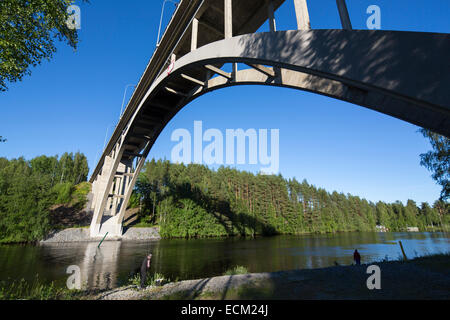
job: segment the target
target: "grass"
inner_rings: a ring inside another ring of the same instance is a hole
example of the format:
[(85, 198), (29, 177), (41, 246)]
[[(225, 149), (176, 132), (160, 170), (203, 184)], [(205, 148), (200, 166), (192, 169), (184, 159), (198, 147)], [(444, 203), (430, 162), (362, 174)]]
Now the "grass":
[(437, 254), (431, 254), (420, 257), (417, 257), (407, 261), (409, 261), (417, 265), (425, 268), (432, 271), (437, 272), (448, 272), (450, 269), (450, 252), (445, 253)]
[(37, 276), (31, 284), (24, 279), (10, 283), (3, 281), (0, 282), (0, 300), (75, 300), (83, 298), (84, 293), (81, 291), (58, 287), (53, 282), (49, 284), (43, 284), (40, 280), (38, 276)]
[(242, 266), (235, 266), (235, 267), (226, 271), (223, 275), (226, 276), (236, 275), (243, 274), (248, 274), (249, 272), (246, 267)]
[[(162, 274), (158, 273), (154, 273), (154, 274), (147, 277), (145, 284), (145, 286), (155, 286), (157, 280), (162, 280), (162, 283), (166, 283), (171, 281)], [(140, 287), (141, 281), (141, 279), (140, 274), (137, 274), (128, 279), (128, 284), (133, 285)]]

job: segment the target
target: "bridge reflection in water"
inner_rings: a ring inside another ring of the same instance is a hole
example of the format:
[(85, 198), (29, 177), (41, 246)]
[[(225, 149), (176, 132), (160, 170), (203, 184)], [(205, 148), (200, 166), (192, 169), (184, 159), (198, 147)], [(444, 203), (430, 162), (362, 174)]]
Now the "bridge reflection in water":
[(94, 242), (88, 243), (86, 247), (84, 257), (80, 266), (81, 274), (81, 282), (83, 287), (88, 288), (113, 288), (117, 282), (118, 269), (118, 263), (120, 254), (121, 242), (119, 241), (110, 241), (102, 243), (101, 248), (98, 247), (98, 243)]

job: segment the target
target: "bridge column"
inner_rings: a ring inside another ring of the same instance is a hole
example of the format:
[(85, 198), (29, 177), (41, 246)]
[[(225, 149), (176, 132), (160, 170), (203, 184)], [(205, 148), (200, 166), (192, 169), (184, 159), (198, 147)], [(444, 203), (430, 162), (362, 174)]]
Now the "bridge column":
[(224, 0), (224, 16), (225, 20), (224, 21), (225, 29), (224, 31), (225, 35), (225, 39), (232, 38), (233, 36), (233, 29), (232, 10), (232, 0)]
[(271, 32), (276, 32), (276, 23), (275, 19), (274, 10), (273, 0), (266, 0), (268, 11), (269, 23), (269, 27)]
[(99, 179), (100, 175), (98, 175), (95, 179), (93, 183), (92, 184), (91, 192), (92, 194), (92, 198), (91, 205), (89, 209), (93, 210), (95, 207), (96, 200), (96, 196), (98, 192), (97, 193)]
[(96, 197), (96, 201), (93, 217), (90, 228), (90, 236), (95, 238), (101, 236), (100, 231), (102, 225), (105, 208), (109, 208), (109, 205), (111, 205), (110, 198), (111, 189), (113, 188), (114, 179), (123, 154), (124, 150), (121, 143), (119, 143), (118, 148), (109, 156), (105, 157), (104, 163), (102, 169), (101, 178), (99, 186), (97, 189), (95, 199)]
[(348, 30), (352, 30), (352, 26), (348, 11), (345, 0), (336, 0), (342, 25), (343, 29)]
[(149, 142), (142, 153), (134, 169), (130, 165), (130, 174), (132, 170), (133, 172), (131, 178), (127, 179), (127, 181), (124, 185), (124, 197), (120, 209), (119, 213), (115, 218), (115, 233), (122, 236), (123, 230), (123, 219), (132, 193), (135, 185), (137, 181), (139, 174), (143, 167), (150, 150), (152, 143)]
[(298, 30), (309, 30), (311, 29), (309, 13), (307, 5), (307, 0), (294, 0), (294, 4), (296, 13), (297, 20)]
[[(114, 186), (114, 190), (112, 193), (113, 196), (112, 199), (111, 216), (115, 216), (117, 211), (117, 208), (121, 200), (120, 196), (122, 196), (123, 189), (122, 186), (126, 177), (127, 166), (122, 162), (119, 165), (118, 169), (118, 173), (115, 177)], [(109, 208), (108, 204), (106, 208)]]
[(198, 23), (199, 23), (198, 19), (194, 18), (192, 22), (192, 29), (191, 46), (191, 51), (193, 51), (197, 49), (198, 31)]
[(108, 171), (110, 170), (113, 160), (111, 156), (106, 156), (104, 162), (101, 173), (98, 177), (96, 183), (95, 190), (93, 190), (94, 194), (94, 208), (97, 208), (100, 203), (103, 194), (105, 194), (108, 175)]

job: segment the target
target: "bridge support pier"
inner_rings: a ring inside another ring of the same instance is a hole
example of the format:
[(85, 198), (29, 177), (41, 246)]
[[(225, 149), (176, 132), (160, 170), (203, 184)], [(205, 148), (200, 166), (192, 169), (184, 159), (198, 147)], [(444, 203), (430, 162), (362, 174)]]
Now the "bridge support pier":
[(120, 195), (116, 195), (114, 191), (121, 189), (117, 185), (119, 181), (115, 181), (117, 172), (121, 162), (122, 155), (124, 151), (124, 146), (119, 141), (117, 145), (108, 157), (106, 155), (101, 173), (97, 178), (97, 182), (93, 189), (94, 204), (95, 204), (92, 222), (90, 228), (90, 236), (93, 238), (103, 237), (107, 232), (112, 235), (119, 236), (121, 235), (111, 232), (114, 230), (106, 230), (113, 221), (109, 222), (108, 216), (105, 215), (105, 210), (109, 211), (109, 216), (112, 217), (116, 214), (110, 210), (116, 205), (115, 197), (120, 197)]

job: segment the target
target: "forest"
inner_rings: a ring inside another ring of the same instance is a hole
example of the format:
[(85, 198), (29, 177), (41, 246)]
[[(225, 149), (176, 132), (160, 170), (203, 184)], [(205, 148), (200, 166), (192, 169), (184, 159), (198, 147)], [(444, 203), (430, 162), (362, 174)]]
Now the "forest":
[(141, 220), (148, 224), (159, 225), (161, 236), (168, 238), (173, 237), (189, 238), (217, 236), (250, 236), (261, 235), (374, 231), (377, 225), (383, 225), (391, 231), (404, 231), (408, 227), (417, 227), (421, 230), (434, 230), (450, 224), (450, 218), (447, 202), (437, 201), (432, 205), (425, 203), (417, 204), (412, 200), (408, 200), (405, 206), (399, 201), (392, 203), (377, 202), (373, 203), (354, 195), (327, 191), (310, 184), (304, 180), (300, 182), (295, 179), (286, 179), (279, 175), (254, 174), (226, 167), (222, 167), (215, 171), (203, 165), (194, 164), (186, 165), (153, 160), (147, 162), (138, 180), (131, 205), (140, 208)]
[(9, 160), (5, 158), (0, 158), (0, 243), (23, 242), (30, 242), (41, 240), (48, 232), (56, 227), (52, 222), (51, 209), (52, 205), (70, 203), (81, 209), (85, 201), (85, 196), (90, 190), (90, 185), (85, 182), (89, 171), (87, 159), (82, 153), (65, 153), (60, 157), (56, 156), (52, 157), (40, 156), (28, 161), (23, 158)]
[[(412, 199), (405, 205), (400, 202), (390, 203), (373, 203), (353, 195), (327, 191), (310, 184), (306, 181), (299, 182), (295, 179), (286, 179), (279, 175), (256, 174), (225, 167), (213, 170), (203, 165), (194, 164), (186, 165), (152, 160), (147, 162), (140, 175), (129, 207), (140, 207), (138, 226), (159, 226), (161, 236), (165, 238), (182, 238), (248, 236), (286, 234), (323, 233), (365, 231), (374, 231), (376, 225), (383, 225), (391, 231), (403, 231), (410, 226), (417, 227), (421, 230), (440, 230), (450, 224), (448, 202), (438, 201), (431, 205), (427, 203), (416, 204)], [(50, 231), (64, 227), (55, 222), (55, 206), (63, 204), (81, 212), (91, 187), (87, 180), (89, 170), (86, 156), (81, 153), (66, 153), (59, 157), (40, 156), (30, 160), (0, 158), (0, 243), (34, 242), (43, 239)], [(70, 226), (78, 226), (76, 221), (72, 221)]]

